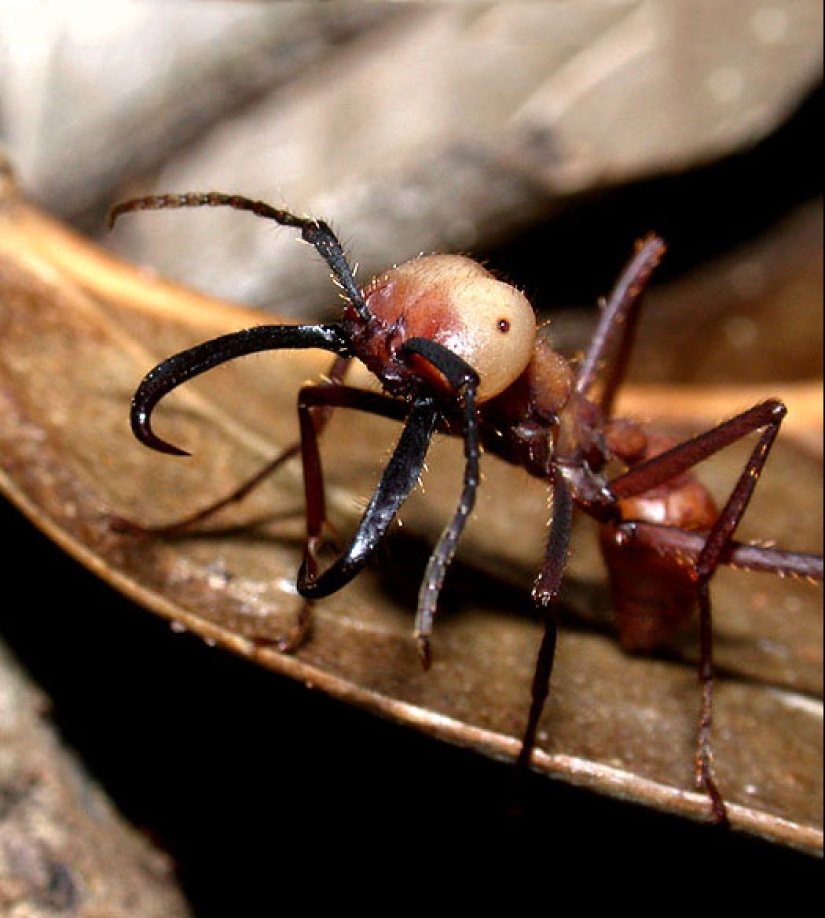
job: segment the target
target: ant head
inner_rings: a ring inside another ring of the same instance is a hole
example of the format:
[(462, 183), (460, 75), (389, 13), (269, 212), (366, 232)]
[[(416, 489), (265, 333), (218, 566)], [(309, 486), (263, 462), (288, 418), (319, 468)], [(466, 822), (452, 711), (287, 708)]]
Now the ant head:
[[(399, 344), (411, 338), (423, 338), (435, 341), (465, 361), (477, 372), (480, 380), (478, 402), (488, 400), (506, 389), (524, 372), (532, 357), (536, 334), (535, 316), (531, 305), (523, 294), (510, 285), (498, 280), (477, 262), (459, 255), (437, 254), (421, 256), (378, 275), (364, 288), (363, 295), (370, 313), (384, 328), (392, 328)], [(422, 374), (429, 375), (438, 383), (436, 370), (423, 368)]]

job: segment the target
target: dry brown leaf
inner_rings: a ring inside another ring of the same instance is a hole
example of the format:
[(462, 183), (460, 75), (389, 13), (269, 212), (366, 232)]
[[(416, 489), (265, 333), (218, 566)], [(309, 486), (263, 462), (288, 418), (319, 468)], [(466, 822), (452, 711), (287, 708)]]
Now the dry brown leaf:
[[(459, 487), (457, 443), (440, 443), (432, 456), (424, 494), (415, 496), (404, 514), (405, 527), (387, 548), (388, 565), (375, 565), (338, 594), (318, 604), (311, 637), (294, 656), (283, 656), (266, 644), (289, 628), (298, 605), (293, 585), (300, 556), (303, 521), (299, 469), (285, 469), (241, 504), (184, 539), (158, 541), (117, 534), (110, 525), (113, 514), (153, 524), (173, 520), (240, 483), (295, 436), (294, 397), (299, 384), (327, 365), (314, 355), (263, 355), (230, 364), (170, 397), (157, 417), (158, 430), (193, 453), (187, 461), (154, 454), (132, 440), (127, 421), (129, 399), (144, 371), (174, 351), (210, 336), (259, 321), (261, 316), (161, 283), (104, 255), (26, 205), (8, 197), (0, 210), (0, 485), (7, 496), (64, 549), (124, 593), (155, 612), (243, 656), (378, 713), (489, 755), (512, 758), (518, 750), (539, 633), (525, 590), (538, 563), (545, 523), (544, 487), (516, 469), (489, 462), (477, 514), (448, 583), (434, 641), (435, 661), (430, 673), (422, 672), (411, 636), (413, 601), (410, 595), (430, 543)], [(736, 828), (807, 851), (822, 850), (822, 614), (819, 588), (766, 576), (726, 572), (714, 585), (718, 661), (715, 746), (718, 775)], [(566, 600), (569, 613), (601, 624), (564, 630), (535, 760), (535, 769), (596, 790), (697, 819), (708, 818), (708, 800), (693, 791), (692, 759), (698, 699), (691, 641), (671, 660), (626, 656), (600, 629), (608, 616), (602, 573), (586, 526), (576, 536)], [(788, 548), (813, 551), (821, 549), (821, 462), (789, 428), (764, 478), (746, 535), (778, 539)], [(325, 438), (332, 512), (342, 529), (352, 522), (398, 431), (386, 421), (350, 416), (336, 419)], [(731, 481), (742, 455), (708, 469), (712, 486)]]

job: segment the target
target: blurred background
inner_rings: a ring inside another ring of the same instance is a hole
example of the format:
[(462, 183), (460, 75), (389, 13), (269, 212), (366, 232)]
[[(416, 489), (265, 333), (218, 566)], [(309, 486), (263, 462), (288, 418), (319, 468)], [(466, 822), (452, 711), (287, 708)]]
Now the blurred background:
[[(188, 211), (124, 220), (113, 234), (103, 232), (106, 211), (117, 200), (144, 193), (217, 190), (242, 194), (332, 222), (364, 278), (424, 250), (471, 252), (526, 291), (542, 315), (553, 315), (555, 340), (572, 353), (586, 341), (594, 309), (639, 235), (655, 229), (671, 247), (640, 337), (634, 378), (670, 382), (810, 381), (822, 377), (822, 4), (813, 0), (623, 0), (568, 3), (166, 3), (162, 9), (143, 3), (0, 2), (0, 143), (29, 199), (125, 258), (210, 293), (289, 317), (332, 317), (338, 299), (315, 255), (283, 231), (232, 211)], [(289, 878), (272, 872), (347, 843), (354, 823), (373, 831), (454, 833), (483, 817), (488, 787), (505, 782), (504, 768), (379, 722), (170, 632), (71, 563), (4, 505), (3, 524), (62, 585), (72, 604), (0, 616), (0, 632), (50, 698), (60, 733), (126, 816), (170, 854), (196, 915), (255, 914)], [(546, 826), (548, 852), (563, 840), (569, 859), (615, 859), (628, 832), (667, 840), (675, 863), (703, 851), (807, 874), (810, 859), (741, 839), (729, 839), (544, 781), (522, 838)], [(111, 654), (100, 654), (100, 629), (112, 630)], [(328, 775), (330, 746), (341, 748)], [(642, 846), (654, 863), (658, 845)]]
[[(285, 232), (233, 212), (191, 212), (124, 221), (113, 236), (103, 236), (103, 217), (112, 203), (126, 196), (157, 191), (232, 191), (329, 220), (341, 235), (364, 277), (422, 251), (459, 250), (486, 257), (526, 287), (542, 312), (579, 304), (593, 307), (638, 234), (655, 229), (670, 243), (666, 272), (682, 273), (792, 217), (800, 226), (819, 190), (818, 138), (811, 130), (818, 112), (822, 59), (820, 3), (692, 0), (581, 3), (433, 3), (165, 4), (162, 18), (142, 4), (117, 3), (103, 13), (98, 4), (2, 4), (0, 116), (3, 142), (30, 197), (134, 261), (217, 295), (298, 317), (336, 309), (325, 270)], [(771, 279), (755, 259), (733, 271), (727, 289), (753, 299)]]

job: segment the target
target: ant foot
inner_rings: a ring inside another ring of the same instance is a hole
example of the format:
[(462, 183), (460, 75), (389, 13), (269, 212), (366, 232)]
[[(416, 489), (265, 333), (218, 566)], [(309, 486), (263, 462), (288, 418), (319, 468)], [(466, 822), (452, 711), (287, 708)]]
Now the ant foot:
[(696, 779), (698, 788), (709, 796), (711, 807), (711, 812), (713, 820), (716, 824), (725, 827), (730, 826), (726, 804), (713, 776), (710, 756), (707, 750), (699, 750), (696, 761)]
[(274, 644), (279, 653), (291, 654), (298, 650), (306, 638), (308, 633), (311, 619), (312, 605), (310, 601), (305, 601), (292, 627), (288, 632), (275, 640)]

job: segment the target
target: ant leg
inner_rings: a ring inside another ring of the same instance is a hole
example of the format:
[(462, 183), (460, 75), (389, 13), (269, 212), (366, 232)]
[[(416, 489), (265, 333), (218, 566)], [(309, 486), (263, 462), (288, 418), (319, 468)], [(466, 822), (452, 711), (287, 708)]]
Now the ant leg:
[[(770, 435), (767, 447), (761, 451), (758, 444), (753, 453), (763, 452), (762, 461), (747, 491), (748, 501), (771, 445), (787, 412), (785, 405), (777, 399), (768, 399), (709, 430), (639, 463), (612, 480), (609, 485), (609, 491), (615, 501), (639, 495), (673, 479), (756, 430), (767, 428), (765, 436)], [(746, 488), (747, 483), (740, 479), (737, 487)], [(750, 467), (749, 462), (742, 478)]]
[(126, 213), (134, 211), (224, 206), (249, 212), (282, 225), (300, 230), (303, 239), (311, 244), (328, 265), (346, 297), (362, 320), (370, 319), (370, 313), (354, 278), (353, 272), (346, 259), (341, 244), (328, 224), (323, 221), (300, 217), (289, 212), (275, 208), (264, 202), (237, 195), (214, 192), (204, 193), (194, 193), (149, 195), (125, 201), (114, 206), (108, 214), (108, 228), (112, 228), (119, 217)]
[[(404, 501), (418, 480), (438, 417), (438, 412), (432, 398), (421, 398), (411, 406), (403, 401), (370, 391), (341, 386), (332, 388), (314, 386), (303, 389), (299, 395), (299, 415), (301, 426), (301, 448), (304, 472), (307, 514), (307, 542), (304, 559), (298, 575), (298, 590), (306, 599), (316, 599), (329, 595), (346, 584), (363, 568), (380, 543)], [(323, 573), (319, 573), (317, 555), (326, 518), (322, 468), (311, 410), (316, 405), (352, 408), (406, 422), (403, 432), (348, 548)]]
[[(721, 553), (720, 563), (739, 570), (768, 573), (820, 583), (825, 577), (823, 557), (812, 554), (793, 552), (765, 546), (744, 543), (730, 540)], [(616, 524), (616, 530), (621, 541), (652, 549), (662, 556), (668, 556), (676, 562), (696, 564), (706, 541), (706, 535), (698, 531), (681, 529), (663, 524), (634, 520), (629, 520)]]
[(112, 527), (119, 533), (160, 537), (173, 537), (189, 530), (194, 526), (210, 518), (229, 505), (239, 502), (267, 478), (276, 472), (279, 468), (298, 454), (300, 450), (300, 444), (293, 444), (284, 449), (278, 456), (268, 462), (251, 477), (223, 497), (216, 500), (184, 517), (175, 520), (169, 523), (152, 526), (146, 526), (128, 519), (116, 517), (112, 520)]
[[(213, 516), (226, 507), (242, 500), (267, 478), (276, 472), (280, 467), (300, 453), (300, 440), (283, 449), (281, 453), (268, 462), (251, 477), (223, 497), (190, 514), (171, 523), (150, 527), (140, 525), (127, 520), (118, 519), (115, 523), (117, 530), (157, 536), (172, 536), (185, 531)], [(350, 364), (350, 358), (336, 357), (324, 381), (324, 385), (340, 384)], [(331, 409), (318, 409), (314, 414), (316, 435), (320, 435), (331, 417)]]
[[(333, 409), (343, 407), (358, 409), (397, 420), (405, 420), (409, 409), (408, 404), (382, 394), (342, 385), (334, 381), (328, 381), (322, 384), (306, 386), (299, 392), (298, 409), (301, 437), (299, 449), (302, 459), (306, 507), (307, 535), (302, 563), (298, 576), (298, 590), (304, 600), (293, 627), (278, 643), (278, 649), (286, 653), (293, 652), (303, 641), (310, 623), (314, 598), (320, 597), (313, 592), (313, 588), (331, 569), (320, 575), (319, 551), (323, 536), (324, 527), (328, 526), (321, 459), (319, 449), (319, 437)], [(338, 584), (322, 593), (327, 595), (350, 580), (360, 568), (359, 566)], [(318, 423), (318, 416), (323, 418), (323, 426)]]
[(768, 425), (760, 438), (727, 502), (709, 535), (696, 564), (700, 617), (702, 708), (700, 720), (696, 767), (698, 781), (711, 798), (715, 819), (722, 823), (727, 822), (726, 807), (714, 779), (711, 746), (713, 666), (712, 653), (712, 619), (709, 583), (719, 564), (725, 547), (729, 542), (748, 505), (773, 443), (778, 433), (785, 410), (783, 405), (782, 410), (773, 412), (774, 421)]
[(414, 633), (418, 644), (420, 657), (425, 670), (431, 666), (430, 640), (438, 599), (448, 567), (452, 561), (459, 541), (474, 506), (479, 480), (480, 450), (476, 399), (479, 376), (467, 363), (442, 346), (428, 339), (414, 338), (408, 340), (400, 350), (402, 354), (409, 353), (423, 357), (444, 375), (456, 393), (462, 397), (462, 414), (464, 425), (464, 442), (465, 464), (462, 491), (454, 515), (442, 532), (429, 560), (419, 593)]
[(708, 794), (711, 800), (714, 818), (721, 823), (727, 823), (726, 807), (713, 775), (711, 744), (713, 673), (712, 640), (712, 618), (709, 583), (718, 566), (724, 562), (735, 531), (745, 512), (786, 413), (786, 407), (777, 400), (768, 400), (719, 425), (636, 466), (610, 483), (610, 491), (616, 499), (633, 496), (671, 480), (727, 446), (754, 431), (764, 429), (717, 520), (706, 537), (695, 564), (694, 573), (698, 600), (701, 655), (699, 677), (702, 688), (702, 701), (696, 753), (697, 782)]
[[(299, 573), (298, 590), (306, 599), (314, 599), (329, 595), (350, 581), (365, 565), (385, 535), (390, 524), (419, 478), (430, 441), (441, 416), (437, 400), (431, 397), (420, 398), (409, 408), (408, 403), (370, 392), (342, 387), (320, 394), (316, 387), (303, 390), (300, 413), (307, 507), (308, 536), (304, 562)], [(318, 573), (317, 551), (326, 517), (320, 460), (316, 439), (306, 414), (309, 399), (327, 402), (332, 397), (335, 403), (399, 419), (406, 417), (406, 426), (349, 546), (324, 573)], [(444, 530), (431, 556), (421, 588), (416, 623), (416, 634), (423, 665), (429, 666), (429, 638), (439, 592), (459, 538), (473, 507), (478, 483), (479, 446), (476, 408), (477, 374), (467, 363), (439, 344), (430, 340), (414, 338), (404, 343), (398, 352), (399, 358), (412, 354), (422, 357), (440, 371), (457, 394), (462, 396), (466, 462), (462, 496), (453, 518)]]
[(641, 296), (652, 273), (659, 263), (665, 251), (665, 242), (651, 233), (638, 243), (634, 255), (622, 272), (602, 310), (600, 318), (577, 374), (576, 392), (591, 398), (591, 390), (604, 370), (608, 359), (615, 350), (601, 394), (595, 399), (606, 415), (610, 415), (618, 387), (625, 376), (642, 300)]
[(539, 721), (547, 699), (555, 654), (557, 630), (556, 611), (561, 583), (568, 555), (572, 523), (573, 505), (571, 489), (558, 469), (554, 467), (553, 478), (553, 513), (543, 567), (533, 587), (532, 594), (534, 602), (541, 614), (544, 628), (531, 687), (531, 702), (527, 721), (517, 762), (517, 769), (528, 768), (535, 744)]

